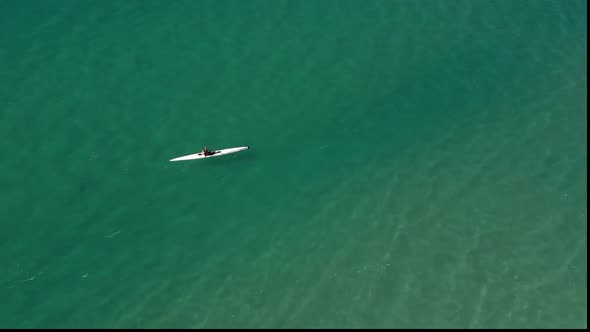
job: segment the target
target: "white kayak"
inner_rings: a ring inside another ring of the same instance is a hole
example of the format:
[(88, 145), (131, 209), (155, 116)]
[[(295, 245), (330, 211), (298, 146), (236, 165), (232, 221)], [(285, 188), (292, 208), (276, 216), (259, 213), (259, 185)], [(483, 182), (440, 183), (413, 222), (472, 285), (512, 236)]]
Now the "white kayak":
[(189, 160), (202, 159), (214, 157), (230, 154), (242, 151), (248, 150), (250, 148), (247, 146), (243, 147), (240, 147), (230, 148), (218, 150), (212, 150), (213, 154), (212, 155), (204, 156), (202, 152), (194, 154), (179, 157), (169, 160), (172, 161), (184, 161)]

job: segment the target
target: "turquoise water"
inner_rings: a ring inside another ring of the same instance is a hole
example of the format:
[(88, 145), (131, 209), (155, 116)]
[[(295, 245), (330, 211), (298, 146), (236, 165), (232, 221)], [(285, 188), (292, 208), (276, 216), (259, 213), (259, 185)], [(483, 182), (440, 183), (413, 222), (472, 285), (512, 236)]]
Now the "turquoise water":
[[(31, 328), (296, 327), (319, 328), (448, 328), (587, 327), (587, 286), (587, 160), (587, 39), (586, 1), (274, 1), (0, 1), (0, 146), (1, 150), (0, 327)], [(203, 147), (220, 148), (248, 145), (251, 150), (229, 156), (191, 162), (170, 163), (168, 159), (195, 152)]]

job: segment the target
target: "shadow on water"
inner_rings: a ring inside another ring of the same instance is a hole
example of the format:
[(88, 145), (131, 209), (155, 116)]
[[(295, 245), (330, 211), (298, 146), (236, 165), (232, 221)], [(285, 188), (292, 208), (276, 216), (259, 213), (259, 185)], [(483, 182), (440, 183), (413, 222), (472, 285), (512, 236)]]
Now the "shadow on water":
[(221, 156), (214, 158), (203, 160), (204, 164), (215, 165), (215, 166), (224, 165), (249, 165), (256, 161), (257, 157), (257, 153), (254, 149), (250, 148), (250, 149), (246, 151), (242, 151), (231, 155)]

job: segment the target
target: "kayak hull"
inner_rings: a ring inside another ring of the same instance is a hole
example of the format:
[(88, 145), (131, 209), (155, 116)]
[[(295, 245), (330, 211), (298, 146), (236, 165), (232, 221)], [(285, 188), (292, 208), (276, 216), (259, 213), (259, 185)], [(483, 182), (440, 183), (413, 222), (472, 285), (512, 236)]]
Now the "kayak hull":
[(213, 155), (205, 156), (204, 156), (202, 152), (200, 153), (193, 154), (179, 157), (171, 159), (170, 161), (183, 161), (192, 160), (203, 159), (221, 156), (248, 150), (250, 148), (247, 146), (243, 146), (245, 147), (240, 147), (230, 148), (218, 150), (213, 150)]

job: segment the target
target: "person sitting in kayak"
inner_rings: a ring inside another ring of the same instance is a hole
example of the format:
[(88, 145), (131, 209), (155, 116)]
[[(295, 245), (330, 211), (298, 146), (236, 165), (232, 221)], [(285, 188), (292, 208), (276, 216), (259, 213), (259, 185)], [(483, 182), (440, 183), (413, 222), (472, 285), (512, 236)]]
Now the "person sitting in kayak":
[(204, 156), (209, 156), (214, 154), (213, 152), (206, 147), (204, 147), (204, 150), (203, 148), (202, 152)]

